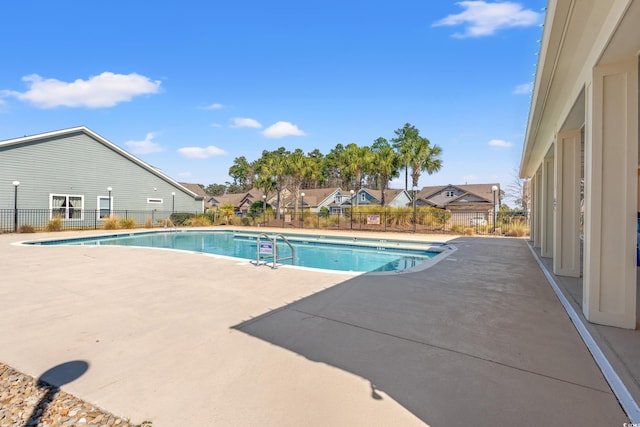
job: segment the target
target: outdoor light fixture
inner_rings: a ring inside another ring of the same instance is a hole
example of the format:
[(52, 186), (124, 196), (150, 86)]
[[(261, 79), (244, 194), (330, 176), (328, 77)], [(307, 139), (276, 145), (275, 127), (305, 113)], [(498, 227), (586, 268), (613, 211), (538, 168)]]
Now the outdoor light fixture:
[(350, 207), (351, 205), (350, 211), (351, 215), (350, 216), (350, 228), (353, 229), (353, 214), (354, 214), (353, 210), (353, 206), (354, 190), (353, 189), (349, 191), (351, 196), (350, 201)]
[(496, 207), (496, 192), (498, 191), (498, 187), (494, 184), (491, 189), (493, 194), (493, 232), (495, 235), (496, 229), (497, 214)]
[(108, 195), (108, 214), (109, 218), (111, 216), (111, 212), (112, 206), (111, 201), (112, 187), (108, 186), (110, 187), (107, 187)]
[(11, 183), (14, 185), (14, 232), (17, 232), (18, 217), (17, 202), (18, 191), (18, 187), (20, 184), (20, 182), (16, 180)]
[(414, 185), (412, 188), (413, 194), (413, 231), (415, 234), (416, 230), (416, 198), (418, 187)]
[(266, 194), (264, 194), (262, 195), (263, 205), (263, 225), (266, 225)]

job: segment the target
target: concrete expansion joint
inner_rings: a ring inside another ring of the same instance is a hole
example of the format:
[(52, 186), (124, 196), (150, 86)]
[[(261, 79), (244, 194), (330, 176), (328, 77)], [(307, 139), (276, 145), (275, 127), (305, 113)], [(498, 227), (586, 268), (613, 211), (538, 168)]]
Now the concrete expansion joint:
[(308, 312), (301, 310), (290, 308), (290, 310), (308, 316), (307, 318), (317, 318), (352, 327), (393, 338), (427, 347), (433, 348), (447, 352), (453, 353), (500, 366), (544, 378), (572, 385), (605, 394), (611, 394), (610, 390), (605, 390), (574, 382), (522, 368), (508, 364), (492, 359), (483, 357), (451, 348), (438, 345), (378, 330), (355, 324)]

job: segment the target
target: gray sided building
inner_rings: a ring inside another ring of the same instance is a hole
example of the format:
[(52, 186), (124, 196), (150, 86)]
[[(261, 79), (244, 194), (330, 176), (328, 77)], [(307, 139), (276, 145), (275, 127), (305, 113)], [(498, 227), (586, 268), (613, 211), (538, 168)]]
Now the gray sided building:
[[(98, 226), (111, 214), (123, 217), (131, 213), (140, 224), (147, 215), (157, 221), (175, 212), (201, 213), (204, 209), (203, 198), (154, 168), (85, 127), (78, 127), (53, 132), (0, 141), (0, 212), (17, 209), (20, 224), (28, 224), (30, 210), (48, 214), (47, 220), (59, 215), (69, 225), (80, 228)], [(3, 214), (0, 218), (0, 230), (11, 229), (4, 222), (10, 221), (13, 226), (14, 217)]]

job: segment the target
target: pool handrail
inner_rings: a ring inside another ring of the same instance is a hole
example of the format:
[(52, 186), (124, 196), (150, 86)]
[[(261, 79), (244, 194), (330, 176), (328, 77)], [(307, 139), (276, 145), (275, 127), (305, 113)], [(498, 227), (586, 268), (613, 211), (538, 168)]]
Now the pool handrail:
[[(265, 259), (272, 259), (271, 269), (276, 269), (279, 261), (284, 261), (291, 260), (292, 265), (294, 265), (294, 255), (295, 251), (293, 247), (286, 237), (281, 234), (277, 234), (270, 237), (268, 234), (263, 232), (258, 235), (256, 239), (256, 266), (260, 266), (261, 262), (266, 265), (269, 263)], [(278, 257), (277, 241), (279, 237), (284, 243), (288, 245), (291, 251), (291, 256), (282, 258)], [(271, 243), (271, 254), (261, 252), (261, 238), (263, 237)]]

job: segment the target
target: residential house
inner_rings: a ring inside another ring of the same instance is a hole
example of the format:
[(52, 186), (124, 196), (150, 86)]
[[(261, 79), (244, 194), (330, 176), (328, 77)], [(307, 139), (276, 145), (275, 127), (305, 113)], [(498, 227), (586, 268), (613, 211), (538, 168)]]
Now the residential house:
[[(304, 208), (312, 212), (316, 213), (320, 212), (322, 208), (327, 208), (331, 214), (339, 214), (343, 213), (345, 207), (350, 207), (350, 202), (349, 202), (351, 195), (348, 193), (345, 194), (340, 188), (335, 187), (333, 188), (305, 189), (301, 190), (301, 194), (304, 193), (304, 198), (300, 197), (298, 201), (301, 205), (304, 204)], [(285, 206), (292, 209), (295, 202), (293, 195), (292, 194), (287, 198)]]
[[(84, 126), (0, 141), (0, 209), (39, 210), (46, 212), (49, 219), (59, 215), (71, 225), (80, 227), (100, 225), (105, 217), (127, 211), (148, 212), (157, 220), (166, 217), (173, 211), (203, 212), (203, 197), (184, 187), (154, 167), (146, 163)], [(23, 215), (17, 219), (23, 224)], [(0, 224), (0, 228), (6, 228), (6, 224)]]
[[(277, 199), (277, 195), (273, 190), (265, 195), (264, 190), (253, 188), (248, 191), (240, 193), (229, 193), (217, 196), (208, 196), (205, 198), (206, 204), (208, 208), (217, 209), (226, 204), (230, 204), (234, 206), (234, 211), (244, 215), (248, 213), (252, 204), (258, 201), (262, 201), (265, 206), (275, 206)], [(283, 194), (288, 194), (288, 192), (284, 192)]]
[(241, 193), (233, 193), (216, 196), (211, 196), (207, 198), (207, 204), (214, 209), (218, 209), (225, 205), (230, 204), (234, 206), (234, 211), (237, 212), (246, 214), (249, 210), (251, 205), (255, 200), (251, 193), (247, 192)]
[[(405, 207), (412, 203), (412, 197), (408, 192), (402, 189), (386, 189), (384, 192), (384, 206), (397, 208), (400, 207)], [(362, 188), (356, 193), (357, 200), (354, 200), (354, 205), (361, 206), (382, 206), (382, 191), (366, 188)]]
[(422, 188), (416, 195), (416, 205), (448, 210), (451, 214), (451, 220), (452, 224), (470, 224), (471, 220), (475, 224), (492, 224), (494, 216), (494, 208), (496, 209), (500, 206), (501, 194), (500, 186), (497, 182), (492, 184), (476, 184), (431, 186)]

